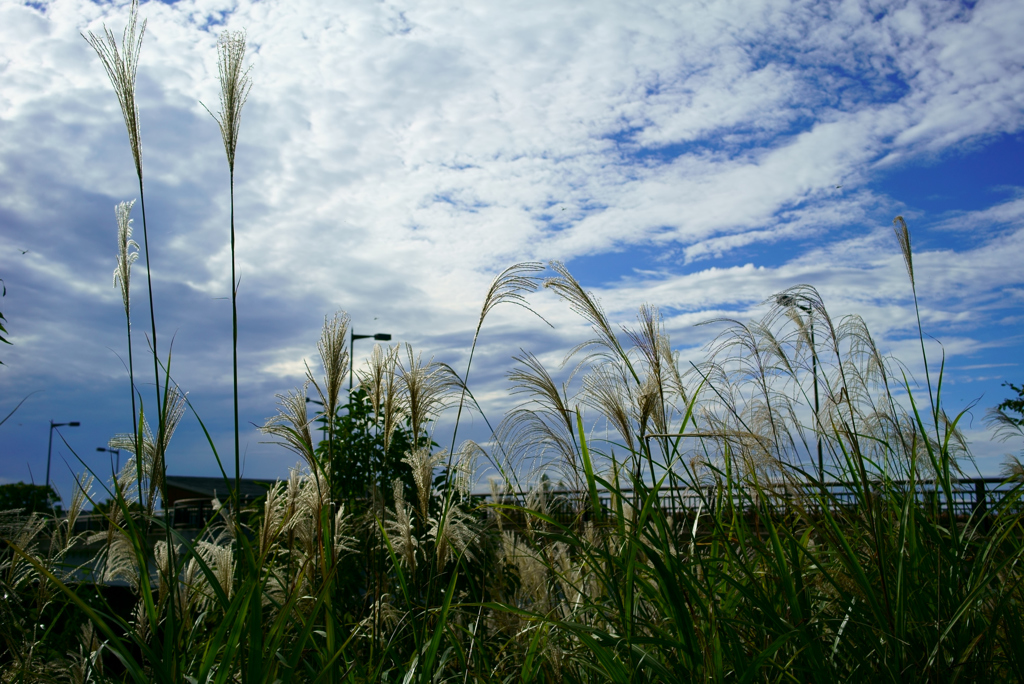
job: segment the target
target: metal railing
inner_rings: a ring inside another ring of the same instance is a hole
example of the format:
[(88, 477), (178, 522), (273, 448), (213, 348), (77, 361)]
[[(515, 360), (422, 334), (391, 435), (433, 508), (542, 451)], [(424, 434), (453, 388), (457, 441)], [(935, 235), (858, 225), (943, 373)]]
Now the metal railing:
[[(904, 502), (909, 494), (913, 503), (927, 511), (960, 519), (997, 513), (1018, 514), (1024, 512), (1024, 483), (997, 478), (961, 478), (950, 482), (949, 492), (941, 483), (934, 480), (918, 480), (912, 485), (907, 481), (869, 481), (864, 485), (852, 482), (798, 483), (767, 483), (756, 487), (736, 487), (720, 490), (717, 485), (665, 487), (642, 494), (628, 487), (614, 492), (603, 489), (597, 491), (601, 519), (612, 519), (618, 508), (617, 497), (627, 511), (642, 505), (652, 493), (656, 498), (651, 504), (665, 514), (677, 516), (691, 516), (699, 509), (708, 510), (716, 505), (724, 505), (745, 511), (766, 510), (777, 515), (785, 515), (800, 510), (815, 514), (820, 513), (823, 506), (835, 515), (858, 508), (865, 500), (880, 501), (887, 498)], [(508, 507), (500, 512), (514, 521), (518, 509), (538, 508), (560, 523), (565, 524), (577, 519), (594, 519), (589, 492), (555, 488), (539, 493), (504, 493), (494, 499), (490, 494), (477, 497), (481, 503)]]
[[(962, 478), (951, 481), (948, 493), (941, 483), (933, 480), (918, 480), (912, 486), (906, 481), (869, 481), (866, 485), (850, 482), (765, 483), (758, 487), (732, 488), (720, 491), (714, 485), (663, 487), (652, 493), (658, 498), (651, 504), (667, 515), (692, 516), (699, 508), (707, 512), (713, 505), (727, 505), (743, 510), (766, 510), (783, 516), (798, 510), (819, 514), (823, 503), (833, 515), (856, 509), (868, 497), (875, 501), (895, 497), (902, 502), (908, 494), (914, 503), (927, 511), (958, 519), (998, 514), (1021, 514), (1024, 510), (1024, 483), (998, 478)], [(542, 510), (558, 522), (566, 524), (576, 520), (591, 520), (595, 518), (588, 491), (552, 488), (538, 493), (504, 493), (495, 498), (488, 494), (474, 495), (473, 499), (486, 510), (497, 504), (498, 513), (512, 520), (522, 518), (525, 509)], [(157, 517), (167, 517), (174, 528), (192, 530), (201, 529), (217, 515), (210, 499), (194, 498), (175, 502), (172, 508), (156, 512)], [(613, 519), (620, 499), (625, 511), (641, 505), (640, 493), (628, 487), (615, 492), (599, 488), (597, 496), (601, 511), (596, 517), (605, 520)], [(73, 533), (106, 531), (108, 524), (106, 516), (99, 514), (84, 514), (77, 517)]]

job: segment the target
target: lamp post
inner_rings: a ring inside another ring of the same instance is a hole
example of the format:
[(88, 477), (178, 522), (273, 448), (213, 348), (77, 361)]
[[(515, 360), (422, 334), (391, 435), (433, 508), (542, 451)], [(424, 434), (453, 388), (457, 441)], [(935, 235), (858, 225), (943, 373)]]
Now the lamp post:
[(812, 371), (814, 383), (814, 416), (815, 430), (817, 437), (818, 475), (819, 484), (824, 484), (823, 451), (819, 420), (819, 397), (817, 363), (817, 357), (814, 332), (814, 320), (812, 307), (799, 303), (796, 296), (785, 294), (776, 296), (776, 302), (781, 306), (798, 308), (809, 315), (810, 342), (812, 354)]
[(103, 447), (99, 447), (95, 449), (98, 452), (106, 452), (116, 456), (116, 465), (114, 471), (115, 478), (120, 471), (119, 464), (119, 449), (112, 449)]
[(392, 338), (391, 334), (382, 333), (378, 333), (371, 335), (363, 335), (355, 334), (354, 331), (350, 333), (350, 375), (349, 392), (350, 394), (353, 388), (354, 362), (353, 345), (355, 340), (360, 339), (366, 339), (371, 338), (377, 341), (390, 341)]
[(46, 486), (49, 486), (50, 482), (51, 461), (52, 453), (52, 437), (54, 429), (63, 426), (76, 427), (80, 426), (80, 421), (73, 421), (66, 423), (54, 423), (51, 419), (50, 424), (50, 429), (48, 451), (46, 477)]

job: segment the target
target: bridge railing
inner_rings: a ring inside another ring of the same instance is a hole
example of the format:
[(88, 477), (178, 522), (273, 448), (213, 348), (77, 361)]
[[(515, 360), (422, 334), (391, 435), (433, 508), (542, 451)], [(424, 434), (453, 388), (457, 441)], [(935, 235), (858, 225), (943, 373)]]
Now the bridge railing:
[[(919, 479), (912, 486), (908, 481), (868, 482), (866, 487), (851, 482), (829, 481), (822, 483), (766, 483), (757, 488), (732, 488), (719, 492), (715, 485), (663, 487), (652, 493), (657, 497), (657, 506), (665, 514), (691, 516), (699, 509), (706, 511), (712, 506), (721, 503), (745, 510), (765, 507), (780, 515), (799, 509), (818, 514), (824, 504), (832, 514), (855, 508), (864, 497), (898, 496), (903, 502), (908, 494), (919, 507), (957, 518), (965, 518), (972, 515), (988, 515), (998, 511), (1013, 514), (1024, 512), (1024, 483), (999, 478), (960, 478), (951, 482), (948, 494), (940, 481)], [(542, 492), (543, 507), (552, 518), (564, 524), (582, 515), (587, 519), (592, 518), (589, 492), (554, 488)], [(629, 487), (614, 492), (603, 489), (596, 491), (603, 519), (608, 519), (616, 513), (618, 497), (626, 509), (640, 505), (639, 493)], [(480, 503), (506, 505), (505, 517), (517, 517), (515, 509), (526, 508), (531, 497), (536, 500), (538, 495), (525, 493), (503, 493), (496, 500), (490, 495), (479, 496)]]
[[(764, 483), (757, 490), (734, 488), (719, 493), (714, 485), (663, 487), (656, 491), (658, 509), (670, 515), (692, 516), (699, 508), (706, 512), (719, 501), (743, 510), (766, 506), (775, 513), (784, 514), (798, 508), (813, 513), (819, 512), (823, 502), (833, 514), (854, 508), (865, 495), (863, 487), (851, 482), (828, 481), (823, 483)], [(938, 481), (918, 480), (912, 487), (908, 481), (867, 482), (867, 495), (877, 498), (888, 493), (903, 496), (910, 494), (918, 506), (958, 518), (974, 515), (989, 515), (999, 512), (1018, 514), (1024, 512), (1023, 483), (1016, 481), (990, 477), (986, 478), (963, 478), (952, 480), (949, 495)], [(558, 488), (552, 488), (541, 493), (544, 508), (552, 518), (564, 524), (580, 518), (593, 519), (589, 492)], [(212, 500), (196, 498), (177, 501), (169, 510), (156, 512), (158, 516), (166, 516), (173, 527), (180, 529), (200, 529), (215, 516)], [(522, 493), (499, 493), (497, 500), (488, 493), (472, 497), (480, 504), (500, 504), (508, 507), (494, 513), (517, 519), (524, 516), (516, 510), (527, 508), (531, 497), (536, 499), (538, 494)], [(602, 520), (612, 519), (618, 507), (616, 497), (620, 498), (626, 511), (637, 505), (639, 493), (629, 487), (614, 493), (603, 488), (597, 491)], [(97, 514), (85, 514), (78, 517), (73, 532), (78, 533), (106, 530), (107, 517)]]

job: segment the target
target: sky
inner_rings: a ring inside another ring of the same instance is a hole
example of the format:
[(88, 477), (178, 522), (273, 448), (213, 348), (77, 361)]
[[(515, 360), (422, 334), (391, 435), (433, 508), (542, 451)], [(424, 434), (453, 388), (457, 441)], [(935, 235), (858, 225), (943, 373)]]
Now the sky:
[[(1011, 445), (995, 442), (981, 419), (1022, 377), (1024, 262), (1024, 5), (1016, 0), (926, 1), (517, 2), (489, 3), (182, 0), (141, 4), (146, 26), (137, 82), (159, 352), (165, 357), (173, 338), (172, 370), (223, 455), (231, 454), (231, 335), (228, 170), (217, 126), (203, 105), (218, 109), (216, 39), (223, 30), (246, 30), (254, 85), (243, 112), (236, 162), (240, 406), (245, 477), (285, 477), (295, 458), (254, 430), (275, 412), (275, 395), (301, 385), (325, 316), (344, 309), (358, 334), (384, 332), (437, 360), (464, 368), (485, 292), (494, 275), (517, 261), (561, 261), (602, 303), (615, 324), (630, 324), (642, 302), (658, 305), (682, 362), (701, 359), (716, 330), (694, 325), (714, 317), (759, 318), (772, 294), (801, 283), (816, 286), (833, 316), (860, 314), (883, 349), (922, 379), (911, 288), (892, 229), (892, 217), (903, 215), (911, 230), (922, 319), (933, 360), (944, 354), (946, 409), (960, 412), (980, 473), (994, 476)], [(0, 274), (7, 291), (0, 304), (12, 346), (0, 345), (0, 418), (28, 397), (0, 429), (0, 482), (44, 481), (50, 421), (82, 423), (54, 434), (52, 481), (66, 497), (81, 463), (108, 471), (107, 439), (131, 428), (123, 307), (112, 281), (116, 250), (115, 203), (139, 197), (122, 116), (102, 66), (81, 34), (108, 26), (119, 37), (129, 11), (126, 2), (0, 0)], [(496, 310), (485, 322), (469, 382), (493, 422), (514, 404), (505, 375), (521, 348), (553, 364), (588, 334), (584, 323), (548, 291), (529, 301), (554, 327), (515, 307)], [(189, 415), (172, 441), (167, 461), (172, 475), (216, 475), (218, 468), (196, 419)], [(146, 344), (145, 258), (132, 277), (137, 364)], [(487, 440), (481, 419), (466, 422), (466, 435)], [(357, 362), (372, 348), (360, 340)]]

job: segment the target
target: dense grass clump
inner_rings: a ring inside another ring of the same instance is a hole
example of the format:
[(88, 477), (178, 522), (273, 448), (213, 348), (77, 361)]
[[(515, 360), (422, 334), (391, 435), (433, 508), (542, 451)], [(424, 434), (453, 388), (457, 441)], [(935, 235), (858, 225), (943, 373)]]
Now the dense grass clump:
[[(214, 503), (216, 514), (200, 531), (176, 529), (160, 509), (173, 430), (191, 407), (156, 348), (156, 312), (149, 306), (156, 398), (150, 408), (136, 388), (131, 348), (130, 272), (139, 252), (131, 237), (130, 202), (117, 205), (119, 283), (128, 329), (132, 430), (111, 440), (134, 455), (107, 485), (100, 529), (80, 531), (79, 515), (93, 495), (91, 477), (82, 477), (66, 516), (0, 512), (0, 681), (192, 682), (549, 681), (587, 682), (1002, 681), (1024, 678), (1021, 489), (1010, 480), (965, 508), (960, 492), (971, 457), (957, 422), (942, 409), (942, 371), (926, 375), (927, 401), (895, 360), (883, 355), (858, 316), (833, 319), (813, 287), (796, 286), (769, 299), (767, 314), (759, 321), (715, 320), (721, 331), (702, 364), (681, 366), (654, 306), (640, 306), (635, 327), (620, 329), (562, 265), (516, 264), (498, 276), (486, 295), (463, 374), (407, 347), (376, 347), (347, 400), (341, 394), (348, 363), (348, 318), (341, 312), (326, 319), (318, 346), (321, 368), (309, 370), (304, 386), (279, 396), (278, 410), (262, 431), (294, 454), (298, 464), (257, 503), (246, 507), (240, 497), (237, 438), (234, 473), (221, 469), (232, 496)], [(487, 444), (456, 440), (463, 411), (482, 411), (468, 386), (472, 357), (488, 312), (503, 304), (529, 307), (529, 295), (541, 286), (554, 292), (590, 325), (593, 335), (568, 352), (569, 381), (524, 351), (507, 376), (520, 403), (496, 426)], [(124, 39), (90, 37), (118, 92), (142, 192), (142, 143), (133, 85), (142, 36), (135, 5)], [(216, 117), (227, 151), (232, 202), (240, 113), (249, 89), (244, 36), (236, 33), (219, 42), (223, 108)], [(916, 300), (909, 229), (899, 217), (896, 232)], [(481, 461), (494, 473), (488, 496), (472, 493)], [(445, 410), (456, 414), (451, 440), (433, 430)], [(235, 423), (237, 437), (237, 312), (233, 304)], [(69, 562), (76, 549), (91, 553), (85, 565)], [(308, 413), (310, 388), (321, 410)], [(143, 255), (150, 257), (143, 210)], [(232, 302), (238, 281), (232, 257)]]

